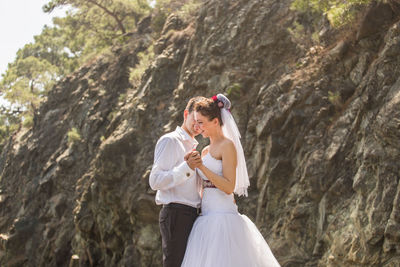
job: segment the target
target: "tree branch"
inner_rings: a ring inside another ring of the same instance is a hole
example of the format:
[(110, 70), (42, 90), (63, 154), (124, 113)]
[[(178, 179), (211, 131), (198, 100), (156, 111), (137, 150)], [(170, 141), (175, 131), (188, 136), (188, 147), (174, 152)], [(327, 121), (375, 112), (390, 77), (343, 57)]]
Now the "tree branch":
[(93, 4), (94, 5), (95, 5), (101, 9), (109, 15), (114, 18), (114, 19), (117, 23), (119, 28), (122, 32), (123, 35), (124, 33), (125, 35), (126, 31), (125, 27), (124, 27), (122, 22), (116, 14), (108, 9), (104, 6), (97, 2), (93, 0), (87, 0), (88, 2)]

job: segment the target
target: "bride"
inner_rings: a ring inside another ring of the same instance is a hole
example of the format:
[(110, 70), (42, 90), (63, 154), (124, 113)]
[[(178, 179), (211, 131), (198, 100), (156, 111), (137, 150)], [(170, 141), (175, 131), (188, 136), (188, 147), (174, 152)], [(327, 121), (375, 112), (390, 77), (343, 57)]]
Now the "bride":
[(235, 122), (229, 110), (231, 103), (224, 95), (219, 94), (211, 99), (206, 99), (196, 104), (195, 109), (195, 118), (202, 132), (202, 136), (210, 138), (210, 144), (202, 152), (203, 164), (197, 169), (203, 181), (202, 215), (197, 218), (190, 234), (182, 267), (255, 267), (280, 266), (263, 237), (251, 220), (247, 216), (239, 214), (234, 199), (233, 193), (247, 196), (247, 189), (249, 181), (243, 150), (240, 141), (240, 135)]

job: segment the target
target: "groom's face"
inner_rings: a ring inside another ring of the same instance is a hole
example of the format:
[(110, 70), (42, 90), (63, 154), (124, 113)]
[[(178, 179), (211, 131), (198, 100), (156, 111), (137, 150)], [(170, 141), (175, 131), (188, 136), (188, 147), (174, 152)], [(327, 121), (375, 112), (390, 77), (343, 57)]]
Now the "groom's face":
[(188, 110), (185, 110), (186, 115), (185, 118), (185, 124), (186, 128), (190, 131), (193, 136), (196, 136), (201, 133), (201, 130), (198, 124), (194, 118), (194, 111), (190, 113), (189, 112)]

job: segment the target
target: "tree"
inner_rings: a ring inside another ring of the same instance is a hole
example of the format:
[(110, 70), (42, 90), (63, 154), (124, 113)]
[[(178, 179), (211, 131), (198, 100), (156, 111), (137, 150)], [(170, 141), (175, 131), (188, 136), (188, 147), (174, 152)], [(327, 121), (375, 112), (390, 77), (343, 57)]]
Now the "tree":
[[(143, 0), (66, 0), (52, 0), (42, 8), (46, 12), (50, 12), (57, 7), (64, 6), (71, 6), (77, 10), (81, 18), (89, 18), (92, 26), (98, 25), (97, 28), (105, 26), (108, 29), (112, 29), (114, 33), (121, 35), (126, 33), (128, 28), (133, 28), (138, 22), (143, 15), (148, 13), (151, 9), (147, 1)], [(103, 19), (104, 15), (106, 15), (106, 19)]]
[[(58, 7), (70, 7), (64, 18), (53, 18), (54, 27), (45, 26), (41, 34), (34, 37), (34, 42), (27, 44), (17, 52), (16, 60), (9, 64), (7, 69), (0, 81), (0, 95), (12, 104), (12, 108), (1, 107), (0, 122), (0, 143), (16, 129), (22, 121), (25, 126), (29, 126), (40, 104), (57, 81), (66, 75), (75, 70), (82, 64), (92, 57), (101, 54), (102, 50), (114, 45), (116, 41), (123, 41), (127, 32), (134, 31), (139, 20), (152, 12), (152, 8), (147, 0), (51, 0), (42, 8), (46, 12), (50, 12)], [(200, 0), (156, 0), (156, 9), (161, 15), (161, 24), (165, 21), (167, 14), (180, 10), (183, 6), (190, 7), (192, 3)]]
[(30, 111), (30, 113), (34, 114), (41, 100), (50, 89), (56, 80), (57, 76), (57, 67), (53, 66), (46, 60), (31, 56), (20, 59), (14, 63), (9, 65), (9, 67), (1, 83), (2, 92), (7, 100), (12, 104), (16, 104), (17, 106), (21, 106)]
[(0, 81), (0, 91), (1, 97), (8, 101), (9, 105), (0, 107), (0, 144), (18, 128), (20, 123), (24, 121), (24, 126), (30, 126), (33, 118), (40, 104), (45, 98), (48, 92), (57, 81), (66, 74), (75, 69), (78, 65), (78, 58), (66, 50), (67, 41), (60, 28), (45, 26), (41, 34), (34, 37), (35, 42), (27, 44), (17, 52), (16, 58), (13, 62), (8, 64), (8, 68)]
[(3, 107), (1, 107), (0, 110), (0, 153), (1, 153), (4, 141), (16, 130), (18, 129), (19, 121), (20, 123), (20, 117), (21, 111), (22, 110)]
[(1, 107), (0, 122), (0, 144), (16, 129), (19, 123), (30, 121), (34, 116), (40, 104), (45, 98), (48, 92), (58, 80), (76, 69), (92, 55), (96, 55), (106, 48), (114, 44), (115, 40), (124, 35), (127, 31), (134, 30), (139, 19), (149, 13), (151, 8), (145, 0), (52, 0), (42, 8), (49, 13), (56, 7), (68, 5), (73, 8), (67, 12), (66, 17), (53, 19), (54, 27), (45, 26), (40, 35), (34, 37), (34, 42), (27, 44), (17, 52), (16, 60), (9, 64), (8, 68), (0, 81), (0, 95), (11, 103), (11, 107)]

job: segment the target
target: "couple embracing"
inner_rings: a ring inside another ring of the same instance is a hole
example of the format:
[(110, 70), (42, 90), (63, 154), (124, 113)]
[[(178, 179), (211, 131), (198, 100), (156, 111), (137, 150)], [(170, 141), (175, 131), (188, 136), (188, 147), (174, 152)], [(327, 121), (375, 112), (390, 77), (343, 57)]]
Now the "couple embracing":
[[(230, 112), (231, 103), (224, 95), (220, 94), (211, 98), (197, 97), (190, 99), (184, 111), (184, 121), (181, 127), (177, 127), (175, 131), (163, 135), (158, 141), (155, 149), (154, 162), (149, 181), (152, 189), (157, 190), (156, 203), (163, 206), (160, 212), (159, 221), (162, 240), (163, 260), (163, 267), (256, 267), (279, 266), (266, 241), (253, 223), (247, 216), (239, 214), (234, 199), (233, 193), (247, 196), (247, 189), (249, 181), (243, 150), (240, 141), (240, 134), (236, 124)], [(198, 144), (194, 137), (199, 134), (210, 140), (210, 145), (204, 148), (200, 155), (195, 149)]]

